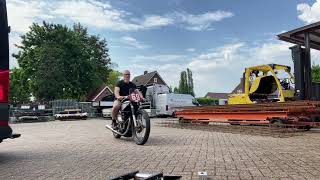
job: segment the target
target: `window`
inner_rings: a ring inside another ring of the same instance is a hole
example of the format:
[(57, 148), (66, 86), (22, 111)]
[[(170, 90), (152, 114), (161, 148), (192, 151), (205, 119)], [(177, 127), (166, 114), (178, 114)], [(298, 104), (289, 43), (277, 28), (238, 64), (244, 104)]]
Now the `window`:
[(157, 78), (154, 78), (154, 83), (157, 83)]

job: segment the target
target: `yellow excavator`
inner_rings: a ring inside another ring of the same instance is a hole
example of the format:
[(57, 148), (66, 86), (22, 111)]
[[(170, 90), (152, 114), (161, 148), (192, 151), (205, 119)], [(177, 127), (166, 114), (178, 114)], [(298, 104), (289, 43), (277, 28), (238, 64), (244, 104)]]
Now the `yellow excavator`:
[(229, 95), (228, 104), (249, 104), (271, 102), (283, 102), (291, 100), (294, 100), (295, 96), (294, 83), (294, 77), (291, 73), (291, 67), (283, 65), (275, 64), (270, 64), (266, 65), (262, 65), (246, 68), (241, 81), (241, 88), (234, 94)]

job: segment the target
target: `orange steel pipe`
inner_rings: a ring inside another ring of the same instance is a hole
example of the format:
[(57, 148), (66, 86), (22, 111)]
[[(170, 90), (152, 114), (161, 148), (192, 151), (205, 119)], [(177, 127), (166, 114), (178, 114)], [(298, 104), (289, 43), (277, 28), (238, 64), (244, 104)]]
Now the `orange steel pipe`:
[(288, 117), (288, 113), (284, 111), (275, 111), (273, 112), (211, 112), (213, 113), (207, 112), (178, 112), (176, 113), (177, 117), (182, 117), (185, 119), (208, 119), (212, 120), (217, 119), (224, 119), (229, 120), (227, 119), (244, 120), (267, 120), (274, 117), (282, 118), (286, 118)]

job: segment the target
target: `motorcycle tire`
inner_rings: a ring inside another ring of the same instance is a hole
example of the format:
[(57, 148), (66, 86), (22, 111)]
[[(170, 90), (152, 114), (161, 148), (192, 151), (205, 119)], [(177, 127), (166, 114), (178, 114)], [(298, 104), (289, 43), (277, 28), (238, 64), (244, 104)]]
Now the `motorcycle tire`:
[(145, 121), (145, 132), (142, 138), (138, 138), (137, 135), (136, 129), (134, 128), (132, 128), (133, 136), (133, 138), (136, 144), (139, 145), (144, 145), (147, 141), (149, 137), (151, 127), (150, 124), (150, 119), (147, 112), (144, 110), (139, 110), (139, 111), (137, 116), (137, 118), (140, 113), (142, 118), (143, 117)]

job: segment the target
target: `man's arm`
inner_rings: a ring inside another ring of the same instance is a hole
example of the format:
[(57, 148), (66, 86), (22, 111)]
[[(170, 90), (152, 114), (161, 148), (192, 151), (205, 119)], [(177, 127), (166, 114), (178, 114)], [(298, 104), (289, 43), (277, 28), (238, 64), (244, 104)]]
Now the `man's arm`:
[(121, 101), (123, 98), (124, 97), (120, 96), (120, 88), (116, 86), (114, 92), (116, 100), (117, 99)]

